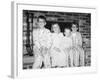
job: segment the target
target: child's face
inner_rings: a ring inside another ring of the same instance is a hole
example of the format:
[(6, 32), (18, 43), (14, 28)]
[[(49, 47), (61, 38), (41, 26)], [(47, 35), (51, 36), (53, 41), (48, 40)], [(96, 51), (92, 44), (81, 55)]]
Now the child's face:
[(69, 36), (71, 32), (69, 29), (65, 29), (65, 33), (64, 31), (65, 36)]
[(72, 29), (73, 32), (77, 32), (78, 29), (76, 25), (74, 24), (73, 24), (71, 29)]
[(38, 22), (38, 26), (41, 28), (44, 28), (45, 24), (46, 26), (46, 21), (43, 19), (39, 18)]
[(58, 24), (54, 24), (52, 27), (54, 32), (57, 33), (61, 32), (60, 31), (59, 26)]

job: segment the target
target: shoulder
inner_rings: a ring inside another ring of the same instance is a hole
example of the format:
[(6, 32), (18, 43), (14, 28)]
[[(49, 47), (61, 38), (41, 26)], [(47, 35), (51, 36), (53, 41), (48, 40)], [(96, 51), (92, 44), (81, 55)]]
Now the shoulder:
[(71, 32), (71, 37), (75, 36), (76, 34), (73, 32)]
[(72, 35), (75, 33), (71, 32), (71, 36)]
[(63, 36), (63, 33), (59, 33), (60, 36)]
[(50, 32), (50, 30), (45, 28), (44, 31), (46, 32)]
[(80, 35), (82, 33), (78, 32), (76, 33)]
[(78, 34), (76, 35), (81, 36), (81, 33), (79, 32), (76, 33)]
[(79, 32), (71, 32), (71, 35), (81, 35), (81, 33)]

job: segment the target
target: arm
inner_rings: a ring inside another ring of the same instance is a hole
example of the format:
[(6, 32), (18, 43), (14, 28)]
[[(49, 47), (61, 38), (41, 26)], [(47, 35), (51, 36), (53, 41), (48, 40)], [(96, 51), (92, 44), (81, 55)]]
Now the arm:
[(47, 36), (46, 40), (47, 44), (48, 45), (46, 45), (48, 49), (51, 48), (52, 42), (52, 34), (48, 29), (46, 34)]
[(40, 47), (40, 45), (38, 37), (37, 30), (35, 31), (33, 31), (33, 41), (34, 45), (38, 47), (39, 49)]
[(78, 38), (78, 42), (79, 46), (82, 46), (82, 38), (81, 33), (77, 34), (79, 35)]

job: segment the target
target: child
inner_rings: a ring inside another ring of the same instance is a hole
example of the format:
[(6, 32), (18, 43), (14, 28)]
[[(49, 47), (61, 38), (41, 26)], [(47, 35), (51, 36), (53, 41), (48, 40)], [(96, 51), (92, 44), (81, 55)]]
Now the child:
[(54, 67), (65, 67), (66, 65), (66, 55), (62, 49), (61, 45), (62, 43), (62, 38), (64, 37), (62, 33), (60, 32), (60, 28), (58, 24), (56, 23), (52, 25), (52, 32), (53, 30), (52, 37), (52, 41), (51, 52), (52, 66), (52, 67), (56, 68)]
[[(66, 61), (67, 67), (71, 66), (72, 68), (73, 66), (73, 57), (72, 44), (71, 32), (70, 29), (65, 28), (64, 33), (65, 37), (63, 39), (63, 43), (62, 41), (64, 51), (66, 54)], [(70, 66), (69, 64), (69, 59), (70, 61)]]
[[(72, 34), (71, 32), (73, 43), (73, 48), (74, 48), (76, 52), (74, 52), (74, 64), (76, 67), (79, 66), (84, 66), (84, 51), (82, 47), (82, 38), (80, 32), (78, 32), (78, 25), (74, 23), (73, 23), (71, 28), (72, 30)], [(80, 61), (79, 62), (79, 60), (80, 60)]]
[(49, 30), (45, 28), (46, 22), (46, 18), (43, 16), (39, 16), (37, 20), (38, 24), (38, 29), (34, 31), (33, 30), (33, 35), (34, 49), (35, 57), (35, 61), (33, 65), (33, 68), (41, 68), (43, 63), (44, 63), (44, 67), (47, 68), (51, 67), (50, 60), (49, 47), (50, 49), (50, 40), (51, 42), (50, 37), (50, 31)]

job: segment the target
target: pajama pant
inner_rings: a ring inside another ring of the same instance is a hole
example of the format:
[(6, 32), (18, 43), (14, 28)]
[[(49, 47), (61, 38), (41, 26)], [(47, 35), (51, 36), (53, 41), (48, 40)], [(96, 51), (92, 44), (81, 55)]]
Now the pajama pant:
[(74, 52), (73, 57), (74, 55), (73, 59), (74, 57), (73, 61), (74, 59), (74, 66), (76, 67), (80, 66), (84, 66), (84, 50), (80, 47), (74, 47)]
[(73, 47), (69, 50), (69, 63), (70, 67), (72, 67), (77, 66), (75, 67), (79, 66), (79, 52), (77, 48)]
[(52, 67), (57, 67), (55, 66), (60, 67), (65, 67), (66, 65), (66, 55), (64, 51), (59, 49), (60, 48), (57, 48), (61, 51), (57, 51), (55, 48), (51, 48), (51, 57)]
[[(46, 68), (50, 68), (51, 67), (50, 60), (50, 56), (49, 51), (47, 51), (43, 49), (42, 48), (42, 52), (40, 49), (36, 48), (35, 47), (34, 53), (35, 51), (35, 60), (33, 66), (33, 68), (41, 68), (43, 62), (44, 64), (45, 69)], [(42, 55), (42, 53), (43, 53), (43, 54)]]
[[(66, 55), (66, 67), (69, 67), (70, 65), (69, 65), (70, 60), (69, 60), (72, 54), (71, 53), (73, 53), (71, 52), (71, 49), (64, 49), (64, 51)], [(72, 63), (74, 63), (71, 61)], [(69, 53), (70, 53), (70, 54)]]
[(79, 47), (79, 55), (80, 63), (79, 61), (80, 66), (84, 66), (84, 52), (83, 48)]
[(74, 53), (77, 52), (73, 49), (75, 48), (71, 48), (69, 52), (69, 64), (72, 68), (74, 65)]

